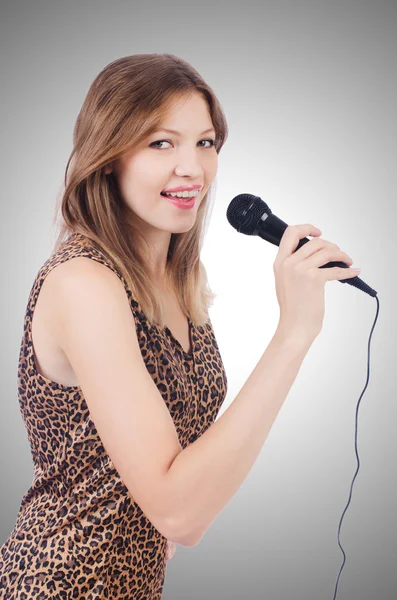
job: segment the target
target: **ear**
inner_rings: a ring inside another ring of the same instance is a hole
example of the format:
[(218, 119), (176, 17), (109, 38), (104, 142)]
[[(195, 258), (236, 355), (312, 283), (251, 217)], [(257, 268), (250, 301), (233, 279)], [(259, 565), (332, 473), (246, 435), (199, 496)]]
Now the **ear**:
[(105, 171), (104, 171), (106, 175), (111, 173), (112, 172), (112, 168), (111, 163), (110, 165), (106, 165), (105, 167)]

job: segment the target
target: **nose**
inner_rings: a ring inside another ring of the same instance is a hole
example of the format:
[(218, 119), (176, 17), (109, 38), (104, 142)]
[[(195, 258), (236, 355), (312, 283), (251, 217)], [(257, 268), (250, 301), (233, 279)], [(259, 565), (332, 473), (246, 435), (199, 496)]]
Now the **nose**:
[(203, 168), (200, 161), (197, 152), (197, 148), (190, 151), (185, 149), (180, 152), (177, 156), (177, 164), (175, 168), (175, 174), (179, 176), (188, 175), (193, 178), (199, 179), (203, 172)]

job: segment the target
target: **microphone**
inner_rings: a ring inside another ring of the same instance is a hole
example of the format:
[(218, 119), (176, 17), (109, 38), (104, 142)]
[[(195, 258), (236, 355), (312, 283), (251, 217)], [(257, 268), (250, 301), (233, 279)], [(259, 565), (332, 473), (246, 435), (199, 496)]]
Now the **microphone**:
[[(257, 235), (263, 239), (275, 245), (279, 246), (280, 242), (285, 230), (289, 225), (273, 214), (270, 208), (260, 197), (250, 194), (238, 194), (229, 204), (226, 215), (228, 221), (237, 231), (246, 235)], [(368, 294), (373, 297), (377, 296), (377, 292), (368, 285), (357, 276), (338, 281), (342, 283), (347, 283)], [(339, 267), (348, 268), (350, 266), (340, 261), (333, 261), (319, 267), (324, 268)], [(311, 240), (305, 237), (300, 240), (298, 245), (294, 252)]]

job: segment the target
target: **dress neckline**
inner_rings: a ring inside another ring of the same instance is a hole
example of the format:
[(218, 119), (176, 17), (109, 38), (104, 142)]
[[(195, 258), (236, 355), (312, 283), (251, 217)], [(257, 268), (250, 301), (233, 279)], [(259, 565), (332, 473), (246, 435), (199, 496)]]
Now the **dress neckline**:
[(155, 327), (159, 330), (168, 335), (173, 341), (180, 349), (184, 356), (188, 359), (192, 359), (194, 355), (194, 343), (195, 343), (193, 335), (193, 330), (194, 326), (190, 318), (191, 317), (187, 317), (189, 329), (189, 334), (190, 344), (192, 348), (192, 353), (186, 352), (179, 340), (174, 336), (170, 329), (166, 326), (163, 328), (156, 326)]

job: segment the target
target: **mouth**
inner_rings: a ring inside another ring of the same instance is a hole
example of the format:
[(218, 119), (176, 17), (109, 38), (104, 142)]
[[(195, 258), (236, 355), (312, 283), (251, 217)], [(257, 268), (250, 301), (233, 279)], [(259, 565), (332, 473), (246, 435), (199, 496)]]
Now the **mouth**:
[(196, 205), (197, 195), (191, 197), (179, 198), (175, 196), (168, 195), (162, 192), (159, 194), (164, 197), (166, 199), (172, 204), (176, 207), (181, 208), (192, 208)]
[(198, 190), (197, 193), (192, 196), (180, 197), (181, 196), (172, 195), (169, 193), (163, 192), (165, 191), (159, 192), (161, 193), (159, 194), (168, 199), (173, 200), (180, 202), (190, 202), (195, 199), (200, 195), (201, 190)]

